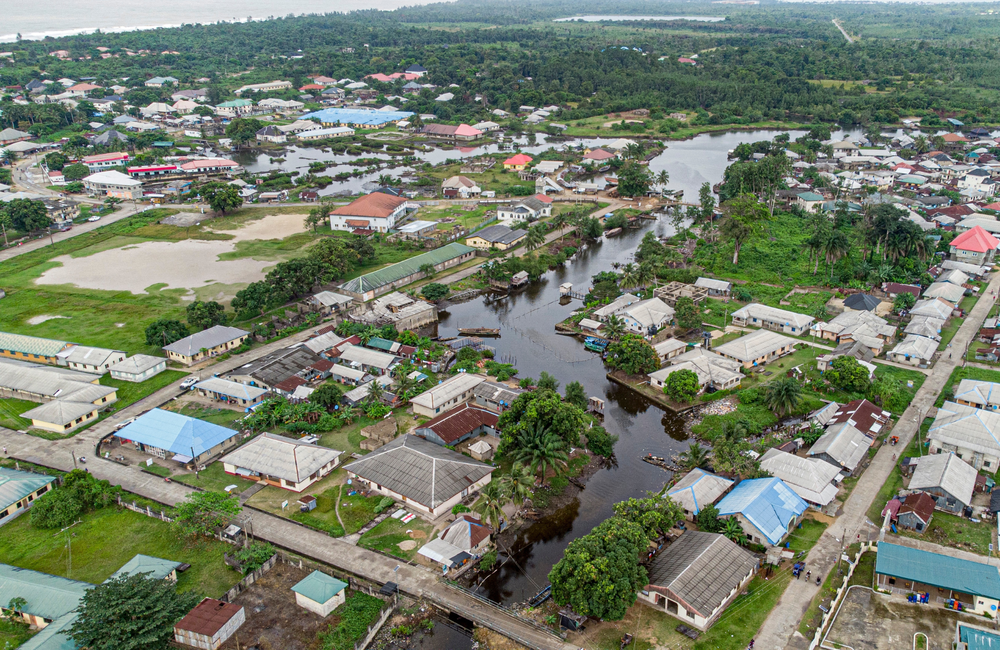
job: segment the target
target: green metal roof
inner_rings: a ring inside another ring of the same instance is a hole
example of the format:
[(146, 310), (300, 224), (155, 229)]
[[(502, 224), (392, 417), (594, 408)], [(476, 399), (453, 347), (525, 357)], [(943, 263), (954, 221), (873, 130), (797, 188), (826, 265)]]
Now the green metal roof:
[(327, 602), (343, 590), (348, 587), (347, 583), (327, 575), (317, 570), (291, 588), (293, 591), (315, 602), (322, 604)]
[(391, 352), (395, 342), (379, 337), (373, 337), (368, 340), (367, 347), (368, 347), (389, 352)]
[(796, 195), (796, 196), (804, 201), (820, 201), (825, 200), (823, 196), (816, 193), (808, 192), (804, 192)]
[(343, 289), (359, 294), (375, 290), (409, 276), (418, 272), (421, 266), (428, 264), (435, 266), (469, 253), (474, 253), (476, 249), (457, 242), (453, 242), (445, 246), (355, 278), (341, 285)]
[(141, 554), (138, 554), (108, 578), (109, 581), (124, 575), (130, 575), (142, 573), (148, 573), (150, 578), (157, 579), (164, 579), (182, 564), (182, 563)]
[(54, 620), (76, 609), (85, 592), (94, 586), (87, 583), (20, 568), (0, 563), (0, 602), (4, 606), (16, 597), (24, 598), (27, 603), (24, 612), (50, 620)]
[(4, 509), (36, 491), (41, 487), (55, 481), (56, 477), (4, 468), (0, 468), (0, 509)]
[(977, 562), (957, 558), (880, 541), (876, 558), (876, 573), (890, 576), (899, 579), (918, 582), (943, 589), (1000, 600), (1000, 572), (997, 567)]
[(251, 105), (254, 103), (250, 100), (244, 99), (238, 99), (225, 102), (217, 105), (216, 108), (242, 107)]
[(73, 639), (68, 636), (69, 629), (78, 616), (75, 612), (70, 612), (56, 619), (20, 646), (16, 650), (78, 650), (79, 646)]
[(53, 357), (67, 346), (67, 342), (41, 338), (4, 332), (0, 332), (0, 350), (4, 350), (49, 357)]
[(992, 632), (981, 629), (970, 627), (959, 623), (959, 641), (967, 644), (967, 650), (996, 650), (1000, 649), (1000, 635)]

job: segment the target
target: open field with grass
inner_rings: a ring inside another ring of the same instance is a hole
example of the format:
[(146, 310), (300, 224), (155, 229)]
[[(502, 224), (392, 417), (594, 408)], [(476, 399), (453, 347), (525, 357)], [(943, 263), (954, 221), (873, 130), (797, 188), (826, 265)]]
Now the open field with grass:
[[(96, 584), (106, 579), (137, 553), (191, 564), (191, 568), (178, 575), (178, 591), (193, 591), (207, 596), (218, 597), (240, 580), (240, 574), (223, 563), (223, 554), (231, 547), (219, 541), (203, 539), (194, 540), (184, 537), (172, 524), (112, 506), (84, 516), (81, 522), (65, 533), (34, 528), (30, 523), (30, 514), (24, 515), (5, 525), (0, 540), (0, 562)], [(72, 561), (70, 556), (68, 543), (72, 545)], [(113, 532), (114, 543), (107, 543)]]
[(197, 418), (220, 426), (224, 426), (235, 429), (239, 428), (236, 422), (245, 415), (241, 412), (230, 409), (206, 407), (199, 403), (186, 403), (175, 401), (163, 406), (164, 409), (180, 413), (189, 417)]
[(35, 632), (26, 623), (2, 618), (0, 621), (0, 650), (12, 650), (20, 646), (33, 636)]
[(172, 475), (171, 479), (191, 486), (213, 491), (224, 491), (226, 487), (233, 485), (238, 486), (231, 493), (236, 494), (253, 486), (256, 482), (231, 475), (225, 473), (223, 462), (214, 462), (204, 470), (197, 473), (197, 477), (194, 473), (184, 473)]
[(38, 406), (38, 403), (16, 399), (0, 399), (0, 426), (14, 430), (23, 430), (31, 426), (31, 420), (21, 417), (21, 414)]
[[(433, 527), (419, 516), (408, 523), (402, 523), (399, 519), (387, 518), (362, 536), (357, 545), (366, 548), (376, 550), (407, 560), (413, 560), (421, 546), (427, 543), (433, 536)], [(412, 546), (412, 548), (401, 548), (401, 544), (405, 547)]]
[(142, 382), (137, 383), (114, 379), (109, 374), (101, 377), (100, 384), (116, 388), (118, 401), (114, 405), (116, 410), (121, 410), (130, 405), (187, 376), (189, 373), (181, 371), (168, 369)]

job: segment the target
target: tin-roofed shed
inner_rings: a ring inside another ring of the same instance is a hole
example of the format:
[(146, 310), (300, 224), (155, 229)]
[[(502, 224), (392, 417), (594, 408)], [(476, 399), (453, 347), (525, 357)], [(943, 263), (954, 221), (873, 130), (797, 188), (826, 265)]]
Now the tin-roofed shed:
[(979, 614), (989, 614), (995, 617), (1000, 600), (1000, 570), (995, 566), (882, 541), (878, 545), (875, 570), (877, 583), (881, 588), (894, 590), (898, 593), (930, 592), (933, 597), (958, 600), (969, 610)]

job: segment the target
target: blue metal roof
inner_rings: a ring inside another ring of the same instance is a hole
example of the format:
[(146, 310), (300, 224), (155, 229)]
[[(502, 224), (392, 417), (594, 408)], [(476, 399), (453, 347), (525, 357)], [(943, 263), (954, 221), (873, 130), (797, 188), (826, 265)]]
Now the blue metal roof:
[(876, 557), (876, 573), (908, 581), (913, 581), (940, 588), (996, 600), (1000, 600), (1000, 572), (998, 568), (987, 564), (953, 557), (886, 542), (879, 542)]
[(194, 455), (198, 456), (237, 434), (234, 430), (176, 413), (159, 409), (153, 409), (116, 433), (117, 437), (166, 450), (178, 455), (189, 456), (194, 450)]
[(1000, 650), (1000, 635), (988, 631), (959, 624), (959, 641), (967, 644), (967, 650)]
[(356, 124), (378, 126), (406, 119), (413, 116), (414, 112), (400, 111), (383, 111), (360, 109), (328, 108), (301, 116), (299, 119), (306, 120), (317, 117), (323, 124)]
[(777, 545), (788, 532), (788, 524), (807, 509), (808, 504), (778, 478), (764, 478), (743, 481), (717, 505), (720, 516), (740, 514), (758, 529), (771, 544)]
[(947, 118), (947, 121), (951, 124), (955, 126), (964, 126), (963, 122), (957, 119), (953, 118)]

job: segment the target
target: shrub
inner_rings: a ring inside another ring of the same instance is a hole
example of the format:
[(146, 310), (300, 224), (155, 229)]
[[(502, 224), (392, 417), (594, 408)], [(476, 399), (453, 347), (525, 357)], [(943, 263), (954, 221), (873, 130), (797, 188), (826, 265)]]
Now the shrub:
[(239, 548), (233, 555), (241, 564), (241, 569), (245, 575), (257, 570), (273, 556), (275, 552), (275, 548), (269, 543), (261, 543), (255, 541), (248, 546)]
[(452, 514), (457, 515), (464, 513), (471, 512), (470, 508), (462, 504), (456, 504), (452, 509)]
[(497, 561), (497, 552), (494, 548), (484, 553), (484, 554), (480, 561), (479, 569), (483, 571), (490, 571), (495, 565)]
[(586, 432), (587, 441), (587, 446), (590, 451), (601, 456), (609, 458), (614, 455), (614, 445), (618, 440), (618, 436), (610, 435), (603, 427), (595, 426)]
[(394, 504), (394, 500), (389, 497), (383, 497), (375, 507), (373, 510), (374, 514), (379, 514)]

